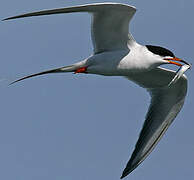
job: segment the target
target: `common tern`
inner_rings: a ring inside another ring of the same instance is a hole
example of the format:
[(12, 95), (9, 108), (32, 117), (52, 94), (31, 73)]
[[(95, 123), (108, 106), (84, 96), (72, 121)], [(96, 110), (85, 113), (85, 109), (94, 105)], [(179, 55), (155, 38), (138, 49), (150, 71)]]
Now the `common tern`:
[[(122, 76), (134, 82), (140, 86), (147, 89), (151, 96), (151, 102), (144, 123), (134, 150), (122, 174), (121, 178), (123, 178), (133, 171), (151, 152), (164, 134), (183, 106), (187, 90), (187, 77), (183, 74), (190, 66), (190, 64), (174, 55), (170, 50), (159, 46), (147, 45), (141, 45), (137, 43), (129, 31), (129, 24), (136, 11), (135, 7), (126, 4), (116, 3), (96, 3), (77, 6), (34, 12), (11, 17), (4, 19), (5, 20), (34, 16), (78, 12), (89, 12), (92, 16), (92, 20), (91, 33), (93, 45), (93, 54), (87, 58), (74, 64), (30, 75), (17, 80), (11, 83), (12, 84), (25, 79), (36, 76), (51, 73), (58, 73), (69, 72), (95, 74), (109, 76)], [(164, 64), (172, 64), (180, 67), (180, 69), (177, 73), (174, 71), (159, 67)]]

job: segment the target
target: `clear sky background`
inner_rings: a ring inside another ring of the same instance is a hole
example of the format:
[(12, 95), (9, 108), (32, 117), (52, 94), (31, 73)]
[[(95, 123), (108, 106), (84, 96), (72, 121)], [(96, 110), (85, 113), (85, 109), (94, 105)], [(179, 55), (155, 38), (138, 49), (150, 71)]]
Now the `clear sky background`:
[[(38, 77), (21, 82), (8, 87), (7, 82), (26, 75), (74, 63), (92, 54), (92, 46), (90, 34), (90, 15), (78, 13), (72, 14), (58, 15), (28, 18), (4, 22), (0, 22), (0, 76), (1, 80), (0, 86), (0, 179), (7, 180), (118, 180), (133, 150), (143, 123), (149, 103), (149, 97), (145, 90), (121, 77), (106, 77), (90, 75), (56, 74)], [(194, 5), (194, 0), (148, 0), (144, 1), (140, 0), (133, 1), (129, 0), (118, 1), (112, 0), (112, 2), (121, 2), (136, 6), (137, 11), (131, 23), (131, 31), (136, 40), (142, 44), (150, 44), (163, 46), (172, 50), (178, 58), (180, 57), (194, 64), (194, 25), (193, 21), (194, 13), (193, 9)], [(186, 73), (189, 80), (188, 94), (183, 109), (160, 142), (147, 159), (125, 179), (133, 180), (194, 179), (194, 120), (193, 116), (194, 106), (194, 86), (193, 79), (194, 73), (193, 69)], [(106, 2), (102, 0), (95, 1), (81, 0), (77, 1), (49, 0), (34, 0), (30, 1), (22, 0), (0, 0), (0, 19), (27, 12), (69, 6), (94, 2)]]

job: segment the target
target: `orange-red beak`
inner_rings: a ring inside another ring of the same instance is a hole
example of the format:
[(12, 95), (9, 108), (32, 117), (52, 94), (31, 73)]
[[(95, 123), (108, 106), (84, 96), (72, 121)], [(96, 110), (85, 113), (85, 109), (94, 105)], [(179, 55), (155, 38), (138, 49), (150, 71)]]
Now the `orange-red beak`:
[[(183, 60), (179, 58), (175, 57), (171, 58), (166, 58), (163, 60), (167, 60), (170, 64), (174, 64), (178, 66), (184, 66), (182, 64), (178, 63), (179, 62), (186, 64), (190, 66), (190, 64)], [(174, 61), (178, 61), (178, 62), (174, 62)]]

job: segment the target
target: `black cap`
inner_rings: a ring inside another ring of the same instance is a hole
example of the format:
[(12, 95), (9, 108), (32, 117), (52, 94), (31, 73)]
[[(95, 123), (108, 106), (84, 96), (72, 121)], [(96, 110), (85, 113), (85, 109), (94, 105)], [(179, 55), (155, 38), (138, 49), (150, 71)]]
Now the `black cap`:
[(165, 57), (166, 56), (175, 57), (175, 55), (169, 50), (165, 48), (158, 46), (147, 45), (145, 46), (149, 49), (148, 50), (155, 54)]

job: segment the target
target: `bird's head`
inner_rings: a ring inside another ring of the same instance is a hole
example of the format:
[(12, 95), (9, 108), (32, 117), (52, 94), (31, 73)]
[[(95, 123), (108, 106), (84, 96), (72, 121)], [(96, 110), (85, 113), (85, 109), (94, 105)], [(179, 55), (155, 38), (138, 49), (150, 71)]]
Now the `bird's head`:
[(147, 49), (153, 53), (155, 55), (159, 56), (162, 61), (161, 60), (161, 64), (173, 64), (181, 67), (182, 66), (184, 65), (180, 63), (182, 63), (186, 64), (190, 66), (192, 66), (189, 63), (181, 59), (176, 57), (171, 51), (165, 48), (158, 46), (146, 45)]

